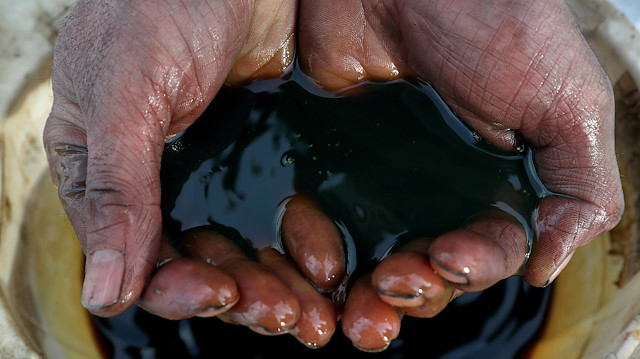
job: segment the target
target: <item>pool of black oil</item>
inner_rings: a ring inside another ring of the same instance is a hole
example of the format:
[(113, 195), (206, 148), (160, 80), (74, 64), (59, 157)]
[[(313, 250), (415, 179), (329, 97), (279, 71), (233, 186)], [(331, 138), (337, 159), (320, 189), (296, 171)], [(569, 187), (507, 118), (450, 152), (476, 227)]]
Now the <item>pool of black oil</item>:
[[(323, 92), (309, 82), (296, 70), (290, 78), (258, 82), (245, 87), (223, 88), (200, 119), (178, 138), (166, 146), (162, 166), (164, 230), (175, 242), (181, 231), (204, 224), (220, 230), (247, 249), (279, 245), (278, 220), (283, 201), (295, 193), (312, 197), (341, 230), (347, 245), (349, 271), (357, 273), (369, 269), (401, 243), (419, 236), (436, 236), (488, 211), (503, 211), (524, 225), (531, 239), (530, 222), (540, 199), (548, 193), (535, 174), (531, 151), (523, 147), (517, 154), (500, 151), (487, 144), (460, 122), (428, 84), (403, 80), (381, 83), (367, 83), (336, 93)], [(342, 333), (337, 333), (328, 345), (318, 350), (307, 349), (290, 336), (263, 337), (241, 327), (224, 324), (216, 319), (164, 320), (135, 309), (111, 319), (94, 318), (108, 358), (212, 358), (231, 354), (239, 358), (325, 357), (338, 354), (353, 357), (408, 358), (418, 356), (429, 358), (514, 358), (526, 351), (544, 319), (550, 289), (532, 288), (516, 276), (480, 293), (464, 294), (433, 319), (404, 318), (400, 335), (384, 353), (359, 353)]]

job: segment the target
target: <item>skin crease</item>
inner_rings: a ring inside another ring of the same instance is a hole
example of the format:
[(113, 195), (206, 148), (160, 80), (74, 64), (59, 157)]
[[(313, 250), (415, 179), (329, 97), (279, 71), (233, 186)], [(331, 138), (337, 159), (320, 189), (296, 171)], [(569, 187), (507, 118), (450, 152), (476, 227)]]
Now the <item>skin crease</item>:
[(261, 264), (248, 258), (232, 241), (217, 233), (201, 228), (195, 228), (185, 232), (181, 241), (185, 254), (193, 258), (198, 258), (211, 265), (229, 274), (238, 284), (239, 300), (227, 311), (218, 315), (219, 318), (231, 323), (244, 325), (261, 334), (271, 335), (288, 333), (295, 326), (300, 316), (299, 304), (295, 294), (290, 289), (286, 282), (279, 281), (274, 273)]
[[(534, 149), (537, 172), (550, 190), (563, 195), (544, 198), (533, 227), (536, 233), (531, 258), (522, 275), (530, 284), (542, 286), (573, 251), (617, 224), (622, 213), (623, 201), (613, 143), (613, 96), (609, 81), (581, 36), (563, 0), (524, 2), (512, 0), (486, 1), (455, 0), (339, 1), (318, 0), (286, 1), (139, 1), (133, 2), (80, 0), (58, 36), (54, 52), (53, 77), (54, 103), (43, 134), (53, 180), (60, 190), (61, 200), (88, 258), (83, 303), (93, 314), (108, 316), (122, 312), (143, 295), (144, 286), (159, 260), (162, 243), (161, 228), (159, 168), (164, 141), (186, 128), (200, 115), (224, 81), (238, 84), (253, 78), (276, 75), (289, 64), (295, 40), (302, 69), (325, 87), (334, 90), (366, 80), (386, 80), (399, 77), (419, 77), (431, 83), (456, 113), (480, 135), (501, 148), (514, 149), (523, 141)], [(522, 263), (526, 239), (522, 230), (490, 217), (435, 239), (425, 253), (406, 265), (426, 277), (424, 257), (440, 278), (457, 290), (480, 290), (515, 273)], [(387, 287), (373, 312), (362, 312), (348, 303), (359, 303), (380, 290), (396, 269), (392, 264), (375, 269), (371, 283), (359, 278), (345, 305), (342, 324), (348, 334), (357, 322), (396, 323), (399, 331), (400, 316), (383, 298), (405, 296), (406, 285), (397, 286), (399, 294)], [(223, 271), (233, 278), (237, 288), (249, 288), (250, 281), (270, 278), (285, 289), (287, 285), (262, 266), (224, 259)], [(162, 317), (194, 315), (192, 305), (179, 314), (173, 306), (159, 302), (143, 305)], [(376, 349), (379, 339), (375, 334), (350, 335), (356, 347)], [(156, 275), (178, 277), (191, 263), (174, 271), (158, 270)], [(273, 301), (272, 293), (257, 288), (256, 301)], [(228, 278), (215, 283), (216, 276), (204, 275), (202, 282), (221, 288)], [(276, 331), (278, 322), (243, 324)], [(86, 163), (86, 171), (67, 171), (78, 163)], [(474, 257), (470, 245), (485, 257), (483, 262)], [(292, 309), (297, 298), (290, 292), (287, 298)], [(396, 308), (411, 314), (412, 304)], [(295, 326), (295, 314), (285, 328)], [(294, 37), (295, 13), (298, 27)], [(99, 283), (109, 283), (107, 291)]]

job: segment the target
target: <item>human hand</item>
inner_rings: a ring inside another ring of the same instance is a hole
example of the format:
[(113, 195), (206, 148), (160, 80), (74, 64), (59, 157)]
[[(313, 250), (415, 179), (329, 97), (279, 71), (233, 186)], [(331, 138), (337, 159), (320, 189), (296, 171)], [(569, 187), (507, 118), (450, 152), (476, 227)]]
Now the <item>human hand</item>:
[[(58, 37), (55, 48), (53, 70), (54, 103), (44, 131), (44, 141), (52, 177), (58, 187), (62, 203), (77, 234), (87, 258), (82, 304), (95, 315), (109, 316), (122, 312), (139, 298), (150, 275), (156, 266), (162, 244), (159, 169), (164, 142), (191, 124), (207, 106), (225, 80), (242, 81), (253, 76), (276, 76), (291, 62), (292, 37), (296, 3), (279, 1), (264, 1), (257, 5), (250, 1), (199, 1), (191, 2), (171, 1), (163, 2), (79, 1)], [(146, 303), (167, 316), (199, 314), (195, 310), (213, 307), (225, 308), (237, 300), (236, 283), (227, 276), (205, 275), (200, 279), (182, 283), (182, 290), (198, 292), (198, 284), (230, 291), (215, 304), (200, 299), (178, 313), (172, 307), (163, 313), (160, 305)], [(177, 273), (190, 273), (194, 264), (182, 259), (169, 266)], [(252, 24), (253, 16), (264, 20)]]
[[(471, 3), (461, 1), (442, 9), (444, 2), (425, 4), (415, 1), (377, 3), (376, 8), (353, 1), (324, 6), (319, 2), (303, 2), (301, 6), (300, 29), (302, 67), (325, 87), (339, 88), (368, 79), (387, 79), (402, 76), (417, 76), (431, 82), (461, 117), (480, 134), (498, 146), (512, 148), (518, 146), (518, 132), (536, 151), (536, 161), (542, 178), (551, 190), (574, 198), (548, 197), (542, 204), (537, 223), (539, 233), (524, 277), (533, 284), (543, 285), (574, 250), (617, 222), (622, 202), (612, 144), (611, 94), (604, 76), (572, 23), (564, 4), (531, 4), (531, 15), (517, 6), (478, 4), (480, 12), (470, 12)], [(101, 127), (110, 128), (107, 120), (91, 136), (83, 113), (89, 112), (88, 118), (114, 118), (92, 114), (118, 112), (121, 122), (130, 116), (124, 108), (100, 104), (97, 110), (88, 111), (86, 103), (92, 100), (76, 99), (83, 91), (68, 85), (70, 75), (59, 70), (61, 80), (53, 80), (58, 96), (45, 135), (52, 163), (52, 175), (58, 180), (67, 210), (87, 253), (109, 241), (86, 240), (85, 233), (98, 234), (103, 238), (125, 227), (141, 229), (126, 251), (156, 259), (160, 226), (128, 224), (120, 217), (119, 226), (87, 224), (82, 209), (94, 207), (98, 191), (91, 191), (87, 180), (87, 199), (73, 199), (74, 192), (83, 192), (83, 182), (60, 170), (62, 162), (68, 167), (89, 159), (88, 180), (97, 174), (91, 171), (92, 157), (79, 149), (102, 140)], [(427, 250), (430, 262), (442, 277), (457, 282), (456, 286), (465, 290), (478, 290), (514, 273), (524, 261), (526, 239), (521, 229), (508, 223), (486, 220), (439, 238)], [(379, 322), (389, 319), (399, 324), (384, 304), (407, 295), (398, 288), (381, 288), (382, 280), (391, 276), (394, 260), (393, 255), (373, 273), (374, 283), (360, 280), (366, 293), (382, 291)], [(127, 265), (122, 293), (131, 293), (120, 303), (94, 310), (108, 315), (131, 304), (156, 260), (151, 259), (140, 265)], [(188, 111), (172, 117), (171, 123), (161, 122), (165, 137), (178, 132), (197, 116), (199, 105), (187, 102)], [(153, 180), (162, 141), (157, 141), (154, 153), (138, 154), (145, 161), (157, 159), (145, 176), (136, 172), (134, 177), (156, 185), (142, 192), (157, 200), (159, 188)], [(415, 258), (402, 266), (409, 274), (424, 273), (425, 256), (418, 251), (409, 252)], [(358, 313), (348, 320), (346, 307), (342, 327), (347, 328), (369, 313)], [(153, 203), (142, 212), (133, 214), (129, 221), (146, 217)], [(111, 153), (104, 153), (96, 159), (116, 164)], [(513, 65), (496, 66), (496, 61), (521, 60)], [(517, 93), (509, 104), (494, 100)], [(214, 92), (222, 81), (219, 75), (210, 83)], [(566, 58), (567, 49), (578, 51), (574, 58)], [(121, 195), (113, 203), (132, 203)], [(443, 282), (442, 293), (450, 293), (449, 283)], [(73, 147), (58, 147), (59, 153), (55, 152), (54, 144), (69, 144)], [(365, 296), (351, 293), (352, 303)], [(495, 59), (488, 55), (492, 49), (501, 55)], [(487, 27), (495, 22), (502, 24), (497, 30)], [(120, 139), (107, 139), (106, 143), (120, 144)], [(546, 22), (554, 26), (526, 27)], [(527, 38), (539, 46), (524, 46)], [(507, 230), (511, 238), (496, 238)], [(496, 269), (496, 258), (506, 265)], [(434, 283), (442, 278), (434, 276), (427, 283)], [(103, 92), (115, 84), (102, 84)], [(476, 19), (470, 16), (483, 14), (489, 17)], [(470, 252), (469, 243), (481, 249)], [(124, 235), (116, 239), (121, 249)], [(149, 237), (148, 228), (159, 229)], [(508, 43), (515, 33), (519, 41)], [(570, 155), (562, 158), (557, 155), (568, 151)], [(561, 35), (545, 33), (552, 30), (559, 31)], [(498, 83), (488, 83), (488, 79), (498, 79)], [(584, 97), (574, 97), (579, 89)], [(148, 148), (138, 143), (142, 153)], [(180, 98), (171, 103), (186, 103)], [(127, 279), (130, 272), (137, 280)], [(561, 134), (547, 138), (548, 133)], [(84, 86), (96, 82), (86, 80)]]
[[(257, 78), (278, 76), (292, 61), (296, 2), (275, 0), (256, 3), (246, 1), (229, 3), (216, 1), (111, 3), (79, 2), (60, 34), (56, 44), (53, 74), (54, 104), (45, 128), (44, 141), (49, 158), (51, 175), (59, 190), (60, 198), (88, 258), (81, 302), (93, 314), (107, 316), (118, 314), (135, 302), (152, 313), (171, 319), (218, 316), (224, 320), (245, 325), (262, 334), (291, 333), (306, 344), (320, 346), (327, 342), (335, 329), (336, 315), (331, 304), (285, 264), (279, 254), (267, 251), (259, 255), (264, 265), (250, 259), (223, 236), (202, 228), (184, 232), (182, 254), (161, 233), (159, 169), (165, 141), (189, 126), (204, 110), (224, 82), (235, 83)], [(322, 324), (307, 321), (311, 309)]]
[[(300, 64), (307, 73), (326, 87), (336, 89), (367, 80), (384, 80), (399, 77), (418, 77), (431, 83), (459, 116), (481, 136), (498, 147), (514, 151), (524, 143), (534, 149), (534, 159), (540, 178), (554, 194), (543, 199), (534, 222), (535, 237), (529, 261), (521, 274), (531, 285), (542, 286), (550, 283), (566, 265), (575, 250), (617, 224), (622, 212), (623, 200), (613, 141), (613, 95), (607, 78), (579, 31), (565, 3), (560, 1), (522, 3), (514, 1), (396, 1), (368, 2), (354, 0), (345, 2), (301, 1), (298, 33)], [(390, 256), (373, 271), (372, 280), (362, 278), (348, 297), (342, 321), (343, 329), (356, 345), (365, 349), (377, 349), (386, 346), (399, 327), (400, 317), (383, 304), (396, 305), (402, 312), (432, 313), (425, 305), (438, 309), (424, 294), (427, 287), (439, 283), (439, 279), (432, 276), (433, 271), (446, 280), (443, 289), (450, 285), (461, 290), (480, 290), (518, 272), (524, 262), (528, 249), (525, 231), (519, 225), (499, 217), (481, 219), (439, 237), (429, 245), (417, 241), (409, 251)], [(370, 303), (367, 312), (349, 312), (365, 299)], [(378, 312), (372, 309), (372, 293), (379, 293)], [(360, 324), (368, 318), (371, 324), (364, 330)], [(375, 332), (383, 324), (391, 330)], [(362, 333), (368, 333), (370, 341), (362, 341)]]

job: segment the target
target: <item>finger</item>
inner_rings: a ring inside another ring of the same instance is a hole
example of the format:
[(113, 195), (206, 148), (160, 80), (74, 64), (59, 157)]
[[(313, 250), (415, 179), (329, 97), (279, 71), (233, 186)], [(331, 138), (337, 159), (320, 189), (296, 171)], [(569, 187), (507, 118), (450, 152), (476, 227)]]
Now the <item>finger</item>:
[(300, 305), (300, 317), (297, 322), (295, 327), (290, 333), (298, 339), (303, 344), (311, 348), (319, 348), (325, 345), (330, 339), (335, 331), (337, 320), (337, 315), (331, 301), (314, 289), (312, 285), (307, 281), (287, 258), (272, 248), (266, 248), (258, 253), (259, 261), (280, 278), (292, 291), (297, 298)]
[(163, 143), (161, 135), (158, 143), (152, 143), (151, 139), (140, 140), (138, 133), (112, 134), (116, 139), (108, 135), (101, 136), (92, 132), (88, 133), (85, 144), (79, 129), (57, 118), (55, 110), (47, 123), (45, 142), (48, 148), (50, 165), (59, 189), (60, 198), (82, 244), (87, 258), (85, 278), (82, 295), (82, 304), (96, 315), (113, 315), (127, 308), (137, 298), (156, 262), (161, 226), (160, 199), (159, 164)]
[(219, 234), (201, 227), (187, 231), (184, 235), (182, 241), (186, 255), (201, 259), (230, 275), (236, 283), (240, 297), (237, 303), (227, 311), (218, 317), (232, 323), (244, 325), (261, 334), (271, 335), (287, 333), (294, 328), (300, 316), (300, 307), (297, 299), (288, 287), (277, 277), (262, 265), (248, 258), (245, 253), (229, 239)]
[(435, 271), (455, 287), (465, 291), (477, 291), (485, 289), (501, 280), (518, 273), (525, 261), (529, 246), (527, 237), (522, 225), (507, 215), (496, 213), (475, 220), (461, 229), (448, 232), (438, 237), (432, 244), (429, 250), (431, 264)]
[(217, 315), (231, 308), (240, 299), (234, 280), (224, 272), (198, 259), (180, 258), (171, 261), (159, 267), (155, 272), (139, 300), (138, 305), (150, 313), (169, 319), (175, 320), (189, 318), (194, 316), (209, 317)]
[[(97, 159), (87, 150), (88, 146), (80, 129), (65, 121), (50, 117), (47, 124), (45, 142), (48, 146), (48, 154), (53, 178), (58, 186), (60, 198), (82, 244), (86, 255), (86, 270), (82, 295), (82, 304), (92, 313), (106, 316), (115, 314), (127, 308), (138, 296), (156, 262), (161, 224), (159, 202), (159, 183), (148, 171), (131, 162), (120, 163), (116, 166), (109, 166), (104, 159)], [(132, 142), (131, 150), (140, 153), (145, 158), (153, 151), (137, 150)], [(146, 159), (150, 171), (159, 170), (156, 162)], [(141, 143), (135, 139), (135, 144)]]
[(272, 78), (280, 76), (293, 60), (295, 52), (295, 27), (297, 15), (297, 0), (262, 0), (255, 2), (252, 21), (247, 38), (229, 75), (225, 81), (230, 84), (244, 83), (256, 79)]
[(341, 281), (345, 274), (346, 260), (342, 238), (335, 224), (309, 199), (300, 195), (292, 197), (287, 203), (281, 224), (282, 241), (287, 252), (303, 273), (319, 290), (330, 290), (336, 287)]
[(429, 261), (428, 252), (432, 241), (425, 239), (419, 239), (411, 242), (380, 262), (373, 272), (372, 277), (372, 287), (376, 290), (382, 301), (386, 302), (405, 314), (413, 316), (426, 318), (434, 316), (445, 308), (453, 296), (454, 288), (435, 272)]
[[(394, 18), (397, 7), (390, 2), (375, 2), (356, 0), (347, 0), (338, 2), (327, 0), (302, 0), (300, 4), (299, 24), (298, 35), (300, 39), (299, 43), (300, 65), (303, 70), (326, 88), (336, 90), (367, 80), (387, 80), (397, 78), (404, 72), (404, 63), (398, 59), (398, 55), (406, 53), (402, 48), (402, 36), (398, 30)], [(382, 28), (385, 32), (378, 32)]]
[(541, 204), (536, 224), (537, 235), (532, 250), (530, 259), (523, 273), (525, 280), (534, 286), (546, 286), (553, 282), (570, 261), (575, 251), (602, 233), (611, 229), (618, 220), (613, 209), (607, 211), (600, 206), (582, 200), (551, 196), (544, 199)]
[(393, 339), (397, 338), (400, 330), (401, 318), (400, 314), (390, 305), (382, 301), (375, 290), (371, 285), (371, 275), (369, 274), (357, 279), (354, 284), (349, 293), (344, 308), (342, 318), (342, 329), (345, 334), (352, 342), (354, 346), (361, 350), (371, 352), (381, 351), (387, 348)]
[(228, 309), (236, 303), (239, 297), (235, 283), (227, 274), (208, 264), (199, 259), (184, 258), (170, 242), (167, 237), (163, 236), (156, 270), (150, 280), (137, 303), (140, 307), (153, 314), (172, 320), (189, 318), (194, 316), (207, 317), (215, 316)]

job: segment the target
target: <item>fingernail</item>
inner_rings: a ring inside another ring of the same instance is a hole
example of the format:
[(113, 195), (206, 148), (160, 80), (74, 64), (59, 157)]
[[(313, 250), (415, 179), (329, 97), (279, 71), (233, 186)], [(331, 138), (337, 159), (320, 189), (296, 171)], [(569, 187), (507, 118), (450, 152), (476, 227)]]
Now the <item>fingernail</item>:
[(208, 318), (216, 316), (224, 312), (225, 312), (236, 304), (239, 298), (235, 298), (232, 302), (215, 307), (209, 307), (205, 309), (201, 312), (196, 315), (197, 317)]
[(278, 335), (287, 334), (292, 331), (295, 327), (296, 326), (287, 327), (285, 326), (279, 327), (274, 330), (270, 330), (264, 327), (256, 325), (257, 326), (248, 326), (251, 330), (259, 334), (267, 336), (274, 336)]
[(431, 257), (430, 260), (431, 264), (435, 267), (437, 267), (437, 271), (440, 276), (446, 280), (452, 283), (464, 285), (468, 285), (469, 281), (467, 275), (469, 272), (469, 268), (465, 267), (465, 272), (461, 273), (454, 271), (441, 265), (435, 260)]
[(87, 264), (82, 293), (82, 305), (89, 310), (94, 310), (108, 307), (116, 303), (120, 297), (125, 265), (124, 256), (118, 251), (109, 249), (95, 251), (89, 258)]
[(382, 300), (391, 305), (398, 307), (417, 307), (423, 305), (425, 301), (425, 297), (421, 296), (421, 292), (414, 294), (406, 294), (406, 295), (378, 290), (378, 294)]
[(570, 261), (572, 257), (575, 252), (569, 254), (563, 261), (556, 269), (550, 277), (546, 284), (545, 283), (545, 287), (551, 284), (559, 275), (564, 269)]

